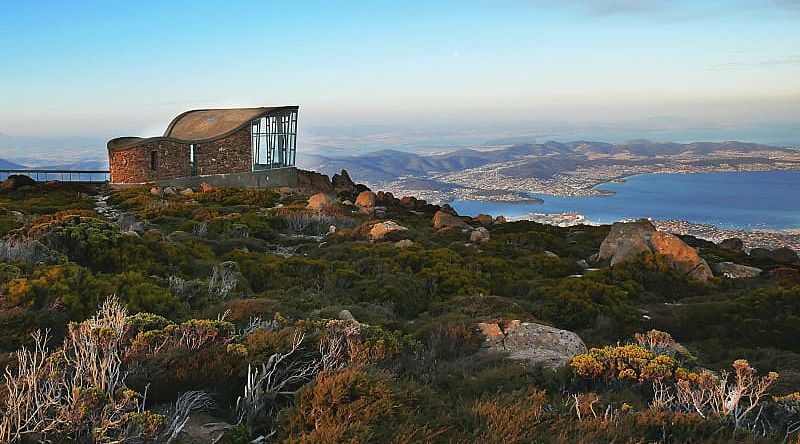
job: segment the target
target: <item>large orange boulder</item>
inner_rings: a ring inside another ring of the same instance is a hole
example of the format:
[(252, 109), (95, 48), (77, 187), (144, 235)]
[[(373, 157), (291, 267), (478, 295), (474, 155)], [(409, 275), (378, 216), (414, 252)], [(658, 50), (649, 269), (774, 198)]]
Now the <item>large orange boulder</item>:
[(701, 258), (695, 249), (684, 243), (681, 239), (667, 232), (658, 231), (650, 221), (643, 219), (633, 222), (618, 222), (613, 224), (608, 235), (601, 245), (597, 258), (597, 262), (606, 262), (613, 266), (625, 262), (644, 256), (649, 257), (659, 256), (667, 260), (672, 267), (694, 279), (705, 282), (714, 275), (706, 262)]
[(333, 204), (334, 201), (327, 195), (323, 193), (319, 193), (309, 197), (308, 202), (307, 209), (318, 211), (322, 210), (323, 208)]
[(409, 229), (400, 225), (393, 221), (387, 221), (374, 224), (371, 228), (368, 234), (368, 238), (371, 240), (382, 240), (390, 233), (403, 231), (407, 231)]
[(479, 224), (484, 227), (488, 227), (492, 225), (494, 221), (492, 217), (490, 215), (484, 214), (479, 214), (473, 218)]
[(695, 249), (689, 246), (677, 237), (672, 234), (660, 231), (655, 231), (651, 236), (650, 241), (654, 249), (654, 253), (668, 258), (674, 268), (694, 279), (706, 281), (713, 276), (711, 270), (706, 261), (701, 258)]
[(459, 217), (453, 215), (449, 213), (442, 211), (437, 211), (434, 216), (432, 221), (434, 228), (438, 229), (447, 228), (460, 228), (467, 229), (471, 228), (464, 220)]
[(370, 213), (374, 210), (377, 197), (372, 191), (364, 191), (358, 194), (356, 199), (355, 204), (361, 211)]

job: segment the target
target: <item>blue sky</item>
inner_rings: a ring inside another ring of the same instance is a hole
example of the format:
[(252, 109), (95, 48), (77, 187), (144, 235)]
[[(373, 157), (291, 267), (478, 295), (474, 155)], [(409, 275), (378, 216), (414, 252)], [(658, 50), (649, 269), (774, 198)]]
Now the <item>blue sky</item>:
[(639, 0), (530, 0), (346, 2), (328, 1), (275, 2), (267, 1), (29, 1), (4, 1), (0, 6), (0, 134), (157, 135), (174, 115), (188, 108), (300, 104), (306, 125), (403, 122), (455, 122), (517, 120), (622, 121), (656, 116), (730, 123), (800, 121), (800, 0), (663, 1)]

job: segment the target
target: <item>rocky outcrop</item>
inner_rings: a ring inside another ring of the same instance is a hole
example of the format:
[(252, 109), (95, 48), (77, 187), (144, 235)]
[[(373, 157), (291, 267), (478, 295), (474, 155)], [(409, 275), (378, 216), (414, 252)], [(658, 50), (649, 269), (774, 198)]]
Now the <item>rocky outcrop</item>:
[(696, 250), (686, 244), (676, 236), (666, 232), (658, 231), (650, 221), (642, 219), (634, 222), (618, 222), (613, 224), (607, 237), (603, 242), (597, 255), (597, 262), (608, 262), (611, 266), (635, 259), (643, 255), (648, 256), (659, 256), (664, 258), (677, 270), (686, 274), (691, 278), (705, 282), (713, 276), (710, 267), (699, 255)]
[(374, 211), (376, 202), (376, 195), (371, 191), (364, 191), (359, 193), (356, 199), (355, 204), (359, 209), (361, 211), (367, 213), (371, 213)]
[(510, 359), (522, 361), (532, 364), (541, 364), (549, 368), (557, 368), (568, 364), (573, 357), (587, 352), (587, 347), (579, 336), (573, 332), (559, 329), (540, 324), (513, 320), (502, 326), (497, 323), (479, 323), (478, 327), (486, 337), (484, 348), (489, 352), (507, 352)]
[(355, 318), (349, 310), (345, 309), (344, 309), (340, 311), (338, 315), (338, 319), (348, 321), (357, 322)]
[(470, 242), (477, 243), (484, 243), (490, 241), (490, 233), (488, 229), (484, 227), (478, 227), (473, 230), (470, 234)]
[(478, 214), (478, 215), (474, 217), (474, 221), (478, 223), (480, 225), (484, 227), (488, 227), (492, 225), (494, 221), (490, 215), (482, 214)]
[(356, 185), (351, 179), (347, 171), (343, 169), (340, 174), (334, 174), (331, 179), (331, 183), (333, 188), (336, 193), (348, 193), (353, 194), (356, 190)]
[(758, 268), (737, 264), (730, 262), (722, 262), (715, 265), (715, 271), (723, 276), (734, 279), (749, 278), (759, 277), (763, 270)]
[(719, 243), (719, 247), (723, 249), (735, 252), (743, 252), (744, 244), (741, 238), (729, 238), (725, 239)]
[(326, 207), (330, 205), (334, 202), (331, 197), (323, 193), (319, 193), (312, 196), (308, 199), (308, 204), (306, 208), (312, 210), (319, 211)]
[(447, 228), (451, 228), (472, 229), (464, 220), (450, 213), (446, 212), (440, 210), (436, 212), (434, 216), (432, 221), (434, 228), (439, 229)]
[(452, 208), (449, 204), (445, 204), (440, 207), (440, 211), (454, 216), (458, 216), (458, 214), (454, 208)]
[(507, 222), (506, 218), (502, 215), (500, 215), (495, 218), (495, 223), (498, 224), (504, 224)]
[(24, 175), (18, 175), (9, 175), (8, 178), (0, 183), (0, 192), (5, 191), (11, 191), (19, 189), (25, 187), (32, 187), (36, 185), (36, 181), (28, 176)]
[(297, 169), (298, 181), (299, 188), (321, 192), (333, 192), (334, 190), (333, 186), (328, 176), (312, 171), (301, 170)]
[(374, 224), (370, 229), (368, 233), (368, 238), (371, 240), (382, 240), (390, 233), (403, 231), (407, 231), (409, 229), (400, 225), (393, 221), (385, 221)]
[(649, 243), (649, 238), (652, 233), (656, 231), (655, 227), (649, 221), (641, 220), (640, 221), (627, 223), (618, 222), (613, 224), (609, 233), (601, 245), (597, 257), (597, 261), (608, 261), (611, 266), (634, 259), (643, 254), (652, 253), (652, 249)]
[(767, 260), (781, 264), (791, 264), (800, 262), (800, 258), (797, 253), (793, 249), (786, 247), (781, 247), (781, 248), (770, 250), (763, 248), (753, 248), (750, 252), (750, 256), (756, 259)]

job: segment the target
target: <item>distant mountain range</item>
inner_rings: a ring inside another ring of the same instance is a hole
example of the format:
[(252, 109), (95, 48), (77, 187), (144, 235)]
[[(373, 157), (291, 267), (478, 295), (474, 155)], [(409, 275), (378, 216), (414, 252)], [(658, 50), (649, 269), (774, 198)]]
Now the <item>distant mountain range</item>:
[(28, 167), (12, 162), (11, 162), (4, 159), (0, 158), (0, 169), (24, 169)]
[[(383, 150), (356, 156), (340, 157), (330, 157), (319, 155), (301, 155), (301, 167), (331, 174), (347, 169), (352, 177), (372, 183), (383, 183), (401, 178), (448, 174), (479, 167), (516, 161), (520, 162), (505, 172), (531, 177), (548, 178), (562, 171), (571, 170), (583, 166), (603, 164), (634, 164), (661, 157), (673, 157), (685, 154), (694, 157), (701, 156), (725, 160), (726, 153), (791, 152), (799, 152), (795, 149), (740, 142), (699, 142), (686, 144), (643, 140), (634, 140), (616, 144), (586, 141), (531, 143), (525, 143), (485, 150), (463, 149), (444, 154), (424, 155), (393, 150)], [(735, 162), (734, 158), (726, 160)]]
[(0, 169), (28, 169), (51, 170), (108, 170), (108, 162), (104, 160), (93, 160), (52, 165), (43, 165), (31, 167), (13, 162), (0, 158)]

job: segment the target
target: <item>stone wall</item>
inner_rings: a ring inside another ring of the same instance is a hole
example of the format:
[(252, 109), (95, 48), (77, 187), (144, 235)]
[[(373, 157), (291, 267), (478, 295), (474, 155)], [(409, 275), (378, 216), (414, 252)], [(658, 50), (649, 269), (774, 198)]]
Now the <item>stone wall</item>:
[[(126, 148), (113, 149), (109, 150), (110, 179), (111, 183), (120, 184), (144, 183), (192, 176), (190, 160), (190, 143), (164, 138), (155, 138)], [(195, 176), (252, 172), (252, 162), (250, 126), (246, 125), (239, 130), (221, 139), (195, 144)], [(151, 168), (151, 156), (154, 151), (156, 157), (155, 168)]]
[(289, 187), (294, 188), (298, 186), (298, 170), (293, 167), (288, 167), (279, 169), (240, 173), (207, 175), (203, 176), (197, 176), (163, 180), (156, 182), (160, 185), (169, 186), (167, 185), (186, 187), (199, 188), (204, 182), (214, 187), (255, 188), (266, 188)]
[(196, 175), (228, 174), (252, 171), (252, 164), (253, 160), (251, 152), (251, 128), (247, 125), (237, 131), (223, 138), (204, 143), (195, 144)]
[[(164, 179), (187, 176), (190, 174), (189, 144), (165, 139), (155, 139), (126, 148), (109, 150), (110, 183), (145, 183)], [(151, 168), (151, 156), (155, 151), (155, 169)]]

